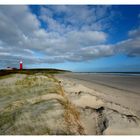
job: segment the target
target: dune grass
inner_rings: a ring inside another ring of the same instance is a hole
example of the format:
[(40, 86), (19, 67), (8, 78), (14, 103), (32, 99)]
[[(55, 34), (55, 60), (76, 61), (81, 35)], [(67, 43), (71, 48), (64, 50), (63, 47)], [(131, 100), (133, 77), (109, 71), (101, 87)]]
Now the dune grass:
[[(42, 118), (43, 111), (53, 110), (54, 109), (55, 111), (55, 105), (56, 103), (43, 100), (43, 102), (41, 99), (34, 103), (28, 101), (29, 99), (32, 100), (32, 98), (48, 94), (57, 94), (57, 90), (59, 90), (59, 86), (58, 83), (54, 82), (54, 80), (45, 75), (39, 74), (27, 75), (24, 77), (20, 79), (17, 78), (16, 82), (14, 82), (10, 79), (11, 80), (9, 83), (9, 78), (14, 77), (14, 78), (18, 77), (18, 74), (13, 75), (7, 75), (2, 77), (2, 81), (3, 80), (0, 84), (0, 134), (49, 134), (50, 130), (48, 126), (43, 125), (45, 119), (46, 122), (45, 116), (42, 120), (42, 124), (41, 121), (36, 121), (37, 117), (33, 119), (32, 114), (35, 114), (35, 116), (38, 116), (38, 120)], [(37, 124), (38, 122), (38, 126), (37, 128), (33, 125)], [(57, 105), (62, 109), (61, 105)], [(22, 126), (20, 126), (20, 123), (22, 123)]]
[(15, 74), (3, 76), (0, 80), (0, 134), (7, 135), (21, 135), (19, 134), (26, 135), (59, 135), (80, 134), (84, 134), (83, 129), (79, 121), (79, 114), (75, 107), (71, 104), (66, 96), (62, 87), (60, 83), (52, 74), (44, 73), (38, 72), (40, 73), (29, 74), (31, 75), (23, 74)]

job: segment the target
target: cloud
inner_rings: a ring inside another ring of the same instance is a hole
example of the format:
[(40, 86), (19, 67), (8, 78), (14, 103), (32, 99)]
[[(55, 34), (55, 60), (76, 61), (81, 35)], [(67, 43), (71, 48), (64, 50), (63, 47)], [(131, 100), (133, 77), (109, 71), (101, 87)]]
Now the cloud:
[(117, 47), (115, 48), (117, 53), (123, 53), (131, 57), (138, 56), (140, 56), (140, 29), (139, 28), (132, 30), (128, 31), (129, 38), (126, 40), (124, 40), (120, 42), (115, 45)]
[(76, 52), (70, 54), (68, 58), (67, 56), (67, 60), (72, 61), (85, 61), (95, 59), (102, 57), (107, 57), (113, 55), (114, 55), (114, 53), (113, 46), (107, 45), (96, 45), (98, 46), (94, 46), (84, 47), (82, 48), (77, 51), (74, 51)]
[(109, 28), (112, 28), (111, 21), (110, 21), (113, 15), (113, 11), (110, 6), (40, 6), (40, 8), (38, 16), (34, 14), (28, 6), (0, 6), (0, 44), (0, 57), (1, 67), (4, 67), (10, 64), (12, 66), (17, 66), (17, 62), (22, 58), (27, 65), (33, 64), (50, 63), (62, 63), (68, 61), (77, 62), (90, 60), (95, 59), (102, 57), (108, 57), (117, 53), (122, 53), (126, 54), (130, 56), (136, 56), (140, 54), (139, 47), (140, 42), (139, 35), (140, 32), (138, 28), (129, 32), (129, 39), (123, 41), (116, 44), (108, 44), (107, 42), (109, 34), (105, 31)]
[(131, 29), (128, 33), (129, 36), (132, 37), (139, 37), (140, 35), (140, 28), (132, 30)]
[[(40, 19), (41, 19), (47, 24), (48, 28), (47, 30), (50, 31), (55, 31), (64, 32), (72, 30), (94, 30), (102, 30), (106, 28), (106, 25), (108, 28), (110, 17), (112, 17), (111, 6), (84, 6), (80, 5), (76, 6), (73, 5), (69, 6), (59, 5), (61, 6), (42, 6), (41, 8), (41, 12)], [(80, 14), (79, 12), (80, 10)], [(108, 12), (109, 11), (111, 12)]]
[[(102, 9), (100, 8), (91, 8), (87, 6), (52, 6), (46, 7), (42, 6), (40, 10), (41, 15), (40, 13), (39, 17), (32, 13), (28, 6), (0, 6), (0, 32), (3, 32), (0, 35), (0, 45), (1, 53), (0, 58), (3, 63), (10, 61), (11, 65), (14, 64), (17, 60), (22, 59), (28, 64), (33, 63), (39, 64), (40, 63), (58, 63), (68, 61), (83, 61), (90, 58), (92, 59), (101, 55), (99, 50), (97, 55), (93, 53), (92, 55), (87, 51), (90, 51), (89, 46), (95, 51), (94, 46), (97, 51), (98, 47), (96, 46), (106, 42), (107, 38), (107, 34), (102, 31), (97, 29), (97, 27), (102, 26), (95, 22), (107, 14), (106, 13), (107, 7)], [(41, 28), (41, 24), (44, 22), (47, 26), (47, 28)], [(43, 58), (39, 58), (38, 53), (42, 54)], [(78, 13), (80, 9), (81, 14)], [(58, 18), (54, 18), (55, 15)], [(92, 21), (94, 23), (91, 25)], [(83, 51), (85, 47), (85, 52)], [(90, 55), (89, 57), (86, 55)]]
[(26, 36), (30, 36), (33, 31), (39, 28), (39, 22), (34, 15), (30, 13), (28, 8), (26, 7), (28, 6), (1, 6), (0, 9), (0, 32), (3, 34), (0, 34), (0, 40), (8, 44), (14, 45), (18, 45), (22, 40), (23, 42)]
[(75, 42), (75, 44), (83, 45), (84, 46), (88, 46), (100, 43), (101, 45), (101, 43), (106, 41), (107, 35), (106, 33), (97, 31), (73, 31), (69, 32), (66, 36), (68, 41), (73, 42)]

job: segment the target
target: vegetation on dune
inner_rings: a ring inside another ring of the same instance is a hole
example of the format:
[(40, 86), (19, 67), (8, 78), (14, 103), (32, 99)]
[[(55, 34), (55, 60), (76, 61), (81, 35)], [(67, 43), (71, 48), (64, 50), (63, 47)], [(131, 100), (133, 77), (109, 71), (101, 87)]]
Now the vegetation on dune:
[(40, 72), (44, 74), (56, 74), (66, 72), (71, 72), (66, 70), (52, 69), (25, 69), (21, 70), (15, 69), (13, 70), (0, 70), (0, 76), (3, 76), (11, 74), (26, 74), (30, 75), (38, 73), (40, 73)]
[(40, 135), (47, 134), (51, 135), (56, 134), (84, 134), (84, 131), (79, 121), (79, 114), (74, 105), (72, 105), (66, 96), (62, 87), (59, 81), (51, 74), (39, 72), (40, 73), (36, 73), (27, 75), (23, 74), (14, 74), (3, 77), (0, 81), (0, 134), (26, 134), (24, 135), (36, 134)]

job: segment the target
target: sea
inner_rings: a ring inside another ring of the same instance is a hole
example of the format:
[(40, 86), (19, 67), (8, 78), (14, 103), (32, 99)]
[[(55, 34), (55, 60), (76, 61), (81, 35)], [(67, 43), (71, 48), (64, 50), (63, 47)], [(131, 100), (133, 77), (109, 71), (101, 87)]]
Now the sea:
[(111, 75), (115, 75), (118, 76), (116, 75), (121, 76), (140, 76), (140, 72), (78, 72), (78, 73), (91, 74), (102, 74)]

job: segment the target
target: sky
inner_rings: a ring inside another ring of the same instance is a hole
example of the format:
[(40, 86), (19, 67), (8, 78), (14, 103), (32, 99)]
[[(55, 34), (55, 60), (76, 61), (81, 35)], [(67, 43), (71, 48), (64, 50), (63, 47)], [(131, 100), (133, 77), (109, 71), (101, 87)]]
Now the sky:
[(0, 69), (8, 67), (19, 67), (19, 61), (22, 60), (24, 68), (55, 68), (69, 70), (76, 72), (136, 72), (140, 72), (140, 5), (70, 5), (10, 5), (6, 6), (4, 5), (0, 5)]

